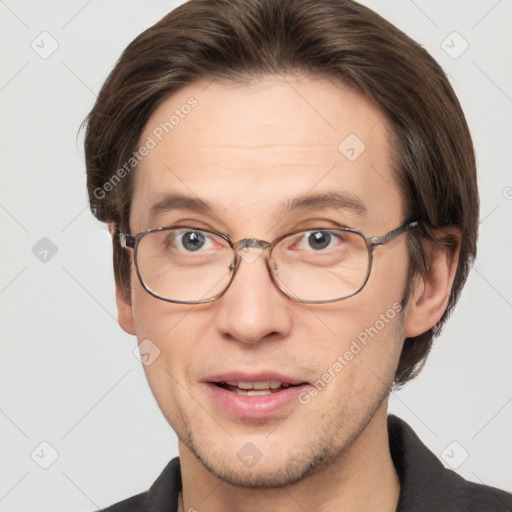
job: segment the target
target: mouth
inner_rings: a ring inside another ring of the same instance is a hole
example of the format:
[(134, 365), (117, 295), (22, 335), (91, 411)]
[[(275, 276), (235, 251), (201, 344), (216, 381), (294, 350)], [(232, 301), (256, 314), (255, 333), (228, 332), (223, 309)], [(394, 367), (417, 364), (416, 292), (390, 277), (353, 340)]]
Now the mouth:
[(292, 387), (298, 386), (301, 384), (292, 384), (289, 382), (282, 382), (274, 380), (267, 380), (265, 381), (250, 382), (232, 381), (224, 381), (213, 383), (215, 385), (230, 392), (246, 396), (264, 396), (279, 392)]
[(270, 372), (257, 374), (233, 373), (213, 376), (203, 380), (209, 395), (216, 405), (232, 417), (248, 419), (261, 419), (281, 416), (290, 411), (293, 406), (299, 405), (298, 395), (311, 384), (300, 379)]

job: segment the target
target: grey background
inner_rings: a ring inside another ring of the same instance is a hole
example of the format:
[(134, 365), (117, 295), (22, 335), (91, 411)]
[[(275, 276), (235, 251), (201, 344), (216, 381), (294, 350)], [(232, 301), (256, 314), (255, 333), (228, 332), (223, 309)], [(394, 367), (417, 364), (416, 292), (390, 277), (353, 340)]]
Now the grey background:
[[(0, 511), (80, 511), (97, 509), (146, 489), (177, 451), (176, 437), (162, 417), (147, 386), (140, 363), (133, 354), (137, 342), (120, 329), (116, 321), (110, 238), (104, 227), (94, 220), (87, 208), (81, 135), (77, 138), (78, 126), (93, 104), (97, 91), (123, 49), (134, 37), (177, 4), (171, 1), (97, 0), (50, 1), (0, 0), (1, 26), (0, 91), (2, 132), (0, 205), (1, 239), (0, 247), (1, 381), (0, 424)], [(455, 314), (440, 337), (421, 376), (400, 392), (391, 394), (390, 409), (411, 424), (423, 440), (442, 460), (467, 479), (512, 490), (512, 339), (512, 290), (510, 224), (512, 209), (512, 179), (509, 154), (512, 128), (512, 66), (510, 61), (512, 8), (511, 0), (437, 1), (415, 0), (364, 1), (425, 46), (445, 68), (467, 114), (477, 150), (482, 203), (479, 255)]]

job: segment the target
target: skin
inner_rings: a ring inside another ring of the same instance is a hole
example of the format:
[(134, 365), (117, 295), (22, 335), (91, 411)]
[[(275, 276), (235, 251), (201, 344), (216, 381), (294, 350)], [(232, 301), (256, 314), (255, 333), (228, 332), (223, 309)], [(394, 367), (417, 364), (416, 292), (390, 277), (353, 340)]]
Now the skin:
[[(388, 397), (404, 339), (425, 332), (439, 320), (446, 306), (456, 267), (456, 255), (431, 246), (427, 248), (432, 264), (428, 277), (415, 280), (407, 310), (396, 316), (306, 406), (298, 402), (273, 417), (256, 420), (239, 418), (219, 408), (201, 382), (206, 376), (234, 370), (247, 371), (274, 370), (315, 383), (360, 334), (403, 298), (407, 274), (406, 234), (375, 251), (371, 276), (363, 291), (345, 301), (307, 306), (290, 300), (271, 283), (263, 257), (250, 264), (243, 263), (228, 291), (214, 303), (192, 306), (167, 303), (147, 294), (132, 271), (130, 304), (117, 288), (119, 323), (140, 341), (148, 338), (160, 348), (161, 356), (145, 369), (150, 387), (163, 413), (179, 438), (179, 453), (182, 467), (184, 510), (232, 511), (269, 510), (395, 511), (399, 495), (399, 483), (389, 451), (386, 418)], [(131, 234), (157, 227), (184, 224), (221, 231), (235, 241), (249, 236), (269, 241), (295, 229), (342, 225), (356, 228), (368, 235), (381, 235), (403, 224), (402, 199), (393, 174), (388, 125), (381, 111), (355, 91), (325, 79), (269, 76), (247, 84), (196, 82), (167, 98), (154, 112), (141, 135), (141, 142), (193, 95), (199, 104), (138, 164), (130, 220)], [(364, 215), (342, 208), (322, 208), (285, 215), (285, 204), (300, 195), (334, 191), (356, 195), (367, 207)], [(171, 210), (150, 219), (149, 207), (171, 192), (198, 198), (210, 204), (211, 211)], [(349, 134), (355, 134), (367, 147), (352, 163), (337, 148)], [(249, 441), (263, 454), (255, 465), (246, 468), (236, 454)]]

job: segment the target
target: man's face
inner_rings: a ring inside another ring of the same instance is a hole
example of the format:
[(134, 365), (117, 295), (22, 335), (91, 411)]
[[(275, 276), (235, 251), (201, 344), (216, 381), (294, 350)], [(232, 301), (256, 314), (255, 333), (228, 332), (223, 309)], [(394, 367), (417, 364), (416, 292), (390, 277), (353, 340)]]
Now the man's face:
[[(133, 320), (139, 343), (148, 338), (160, 349), (160, 356), (145, 369), (150, 386), (165, 417), (179, 436), (183, 455), (191, 452), (215, 475), (228, 482), (250, 487), (291, 483), (340, 456), (376, 414), (385, 421), (386, 401), (402, 346), (404, 328), (402, 314), (396, 313), (406, 286), (407, 266), (406, 235), (375, 251), (370, 278), (361, 293), (340, 302), (313, 305), (294, 302), (279, 291), (271, 281), (263, 256), (250, 263), (243, 261), (228, 291), (215, 302), (193, 306), (164, 302), (146, 293), (133, 270), (131, 279)], [(295, 230), (322, 227), (352, 227), (368, 235), (381, 235), (403, 224), (402, 201), (392, 171), (388, 126), (381, 111), (354, 91), (323, 79), (268, 78), (245, 85), (201, 82), (187, 86), (163, 102), (151, 116), (140, 139), (141, 146), (150, 135), (157, 143), (137, 168), (130, 222), (131, 234), (158, 227), (183, 225), (223, 232), (235, 242), (248, 236), (269, 241)], [(314, 205), (288, 213), (287, 208), (298, 198), (334, 192), (358, 198), (367, 212), (331, 205)], [(175, 208), (150, 216), (150, 208), (170, 194), (179, 194), (209, 204), (208, 210)], [(258, 388), (271, 381), (300, 384), (255, 396), (236, 389), (236, 382), (255, 383)], [(159, 142), (154, 131), (179, 109), (179, 121)], [(198, 100), (194, 109), (181, 108), (191, 96)], [(219, 383), (226, 380), (233, 382), (228, 389)]]

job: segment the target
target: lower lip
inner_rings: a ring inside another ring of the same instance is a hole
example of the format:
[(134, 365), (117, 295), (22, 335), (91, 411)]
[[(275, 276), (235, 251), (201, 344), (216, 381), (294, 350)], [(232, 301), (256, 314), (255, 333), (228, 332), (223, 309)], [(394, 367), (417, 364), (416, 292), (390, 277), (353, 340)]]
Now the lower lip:
[(305, 384), (290, 387), (265, 395), (250, 396), (238, 394), (211, 383), (206, 383), (207, 388), (219, 406), (226, 411), (231, 414), (238, 417), (252, 419), (258, 419), (269, 418), (283, 412), (287, 408), (294, 402), (298, 404), (298, 395), (309, 385)]

